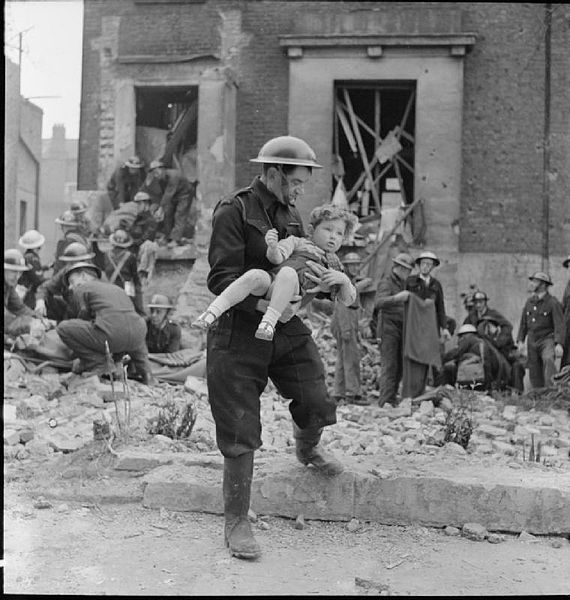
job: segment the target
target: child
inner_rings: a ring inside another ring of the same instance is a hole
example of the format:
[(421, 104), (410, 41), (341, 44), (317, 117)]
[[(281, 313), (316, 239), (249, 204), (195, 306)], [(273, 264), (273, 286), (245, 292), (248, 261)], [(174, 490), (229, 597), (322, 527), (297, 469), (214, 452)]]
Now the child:
[(313, 209), (310, 215), (310, 224), (308, 228), (312, 244), (305, 239), (291, 236), (279, 241), (277, 231), (271, 228), (264, 237), (268, 246), (266, 256), (269, 261), (277, 266), (269, 272), (258, 269), (251, 269), (229, 285), (191, 325), (197, 328), (206, 329), (213, 324), (220, 315), (250, 295), (261, 296), (270, 300), (269, 305), (255, 333), (256, 338), (268, 341), (272, 340), (278, 319), (296, 294), (303, 295), (302, 305), (306, 304), (321, 289), (312, 282), (316, 279), (307, 263), (309, 259), (328, 269), (323, 276), (323, 282), (328, 289), (332, 299), (337, 299), (347, 306), (352, 304), (356, 298), (356, 291), (349, 278), (344, 274), (342, 265), (335, 253), (340, 247), (345, 238), (351, 234), (357, 223), (357, 217), (345, 210), (332, 205), (324, 205)]

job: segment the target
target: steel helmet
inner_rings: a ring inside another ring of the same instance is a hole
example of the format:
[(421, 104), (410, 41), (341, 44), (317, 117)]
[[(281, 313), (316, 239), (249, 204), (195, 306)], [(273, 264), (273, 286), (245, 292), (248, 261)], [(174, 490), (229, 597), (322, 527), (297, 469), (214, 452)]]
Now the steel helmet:
[(64, 262), (75, 262), (86, 261), (92, 259), (96, 254), (92, 252), (89, 252), (86, 246), (80, 242), (71, 242), (65, 249), (63, 253), (58, 259)]
[(356, 252), (348, 252), (340, 261), (344, 264), (356, 264), (361, 263), (361, 259), (360, 255)]
[(550, 277), (547, 273), (541, 272), (536, 272), (528, 278), (533, 281), (533, 279), (541, 281), (547, 284), (548, 285), (553, 285), (553, 283)]
[(322, 165), (316, 163), (316, 154), (308, 144), (303, 140), (299, 138), (291, 136), (280, 136), (271, 139), (263, 145), (258, 154), (257, 158), (250, 159), (250, 162), (273, 164), (304, 166), (314, 168), (322, 168)]
[(71, 203), (70, 208), (71, 212), (76, 215), (79, 214), (85, 213), (87, 209), (87, 205), (84, 200), (78, 199), (80, 200), (75, 200)]
[(18, 243), (22, 247), (26, 249), (33, 249), (41, 247), (45, 242), (45, 237), (41, 233), (36, 230), (32, 229), (25, 232), (20, 238)]
[(423, 259), (431, 259), (436, 267), (440, 264), (440, 261), (434, 253), (429, 251), (423, 251), (417, 258), (415, 262), (416, 262), (417, 265)]
[(400, 253), (391, 260), (398, 265), (406, 268), (411, 270), (413, 267), (414, 261), (411, 255), (407, 253)]
[(460, 335), (468, 333), (477, 333), (477, 331), (476, 327), (470, 324), (465, 324), (461, 326), (457, 332), (457, 335)]
[(78, 262), (71, 265), (65, 270), (64, 275), (65, 284), (68, 285), (69, 283), (69, 275), (73, 272), (80, 270), (89, 270), (95, 273), (100, 280), (101, 275), (101, 271), (95, 264), (88, 262)]
[(160, 160), (154, 160), (150, 163), (149, 167), (149, 171), (151, 171), (158, 168), (165, 168), (166, 166), (164, 162)]
[(486, 302), (487, 300), (488, 302), (488, 297), (485, 292), (481, 291), (477, 291), (473, 293), (472, 297), (473, 301), (482, 300)]
[(21, 252), (17, 249), (9, 249), (5, 250), (4, 257), (4, 269), (12, 271), (27, 271), (31, 269), (27, 264)]
[(138, 169), (143, 167), (143, 164), (141, 160), (138, 156), (133, 156), (126, 160), (125, 162), (125, 166)]
[(112, 245), (123, 248), (127, 248), (133, 244), (133, 240), (130, 234), (126, 231), (122, 229), (118, 229), (109, 236), (109, 240)]
[(61, 216), (55, 219), (55, 223), (62, 225), (73, 226), (79, 225), (74, 213), (70, 210), (66, 210)]
[(176, 308), (168, 296), (161, 294), (154, 294), (151, 299), (148, 305), (148, 308), (156, 308), (171, 309)]
[(133, 202), (151, 201), (151, 197), (150, 196), (147, 192), (143, 191), (138, 191), (133, 198)]

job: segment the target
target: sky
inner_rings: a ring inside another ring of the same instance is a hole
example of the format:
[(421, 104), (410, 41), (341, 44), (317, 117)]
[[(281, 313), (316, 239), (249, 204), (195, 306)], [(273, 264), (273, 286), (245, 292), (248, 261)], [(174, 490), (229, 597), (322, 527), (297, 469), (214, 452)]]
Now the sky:
[(83, 0), (69, 0), (63, 1), (47, 0), (39, 1), (13, 0), (4, 3), (5, 28), (4, 35), (5, 54), (17, 64), (19, 52), (19, 32), (23, 32), (22, 39), (21, 94), (44, 110), (42, 138), (51, 138), (53, 124), (65, 124), (67, 139), (78, 139), (79, 132), (83, 13)]

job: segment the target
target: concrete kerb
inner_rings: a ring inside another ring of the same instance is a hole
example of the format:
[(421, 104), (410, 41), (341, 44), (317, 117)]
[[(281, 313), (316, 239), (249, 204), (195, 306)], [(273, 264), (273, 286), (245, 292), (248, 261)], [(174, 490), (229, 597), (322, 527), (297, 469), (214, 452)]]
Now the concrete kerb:
[[(535, 534), (570, 534), (570, 473), (547, 473), (533, 469), (515, 469), (494, 466), (492, 470), (483, 468), (473, 470), (469, 465), (458, 466), (457, 470), (431, 468), (420, 474), (415, 467), (405, 469), (402, 464), (394, 464), (392, 472), (375, 473), (356, 463), (351, 463), (343, 474), (334, 478), (325, 477), (313, 469), (297, 466), (292, 459), (276, 458), (256, 468), (252, 489), (251, 506), (256, 513), (293, 518), (301, 514), (307, 519), (346, 521), (354, 518), (387, 524), (461, 527), (468, 522), (479, 522), (490, 531), (520, 532), (525, 531)], [(144, 478), (143, 506), (150, 508), (164, 508), (177, 511), (193, 511), (223, 514), (222, 469), (195, 465), (185, 466), (175, 464), (156, 468)]]

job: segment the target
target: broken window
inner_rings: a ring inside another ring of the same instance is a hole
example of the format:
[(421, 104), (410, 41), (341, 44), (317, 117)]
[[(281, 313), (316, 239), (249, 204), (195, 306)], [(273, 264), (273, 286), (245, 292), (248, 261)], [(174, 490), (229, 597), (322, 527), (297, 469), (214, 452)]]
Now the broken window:
[(178, 167), (188, 178), (195, 178), (197, 173), (197, 122), (198, 86), (154, 87), (136, 87), (136, 132), (135, 143), (136, 153), (148, 164), (155, 159), (160, 158), (170, 167)]
[(378, 219), (383, 208), (411, 204), (414, 199), (414, 146), (415, 124), (415, 81), (344, 82), (335, 82), (335, 111), (333, 145), (333, 189), (342, 191), (352, 211), (362, 219)]

